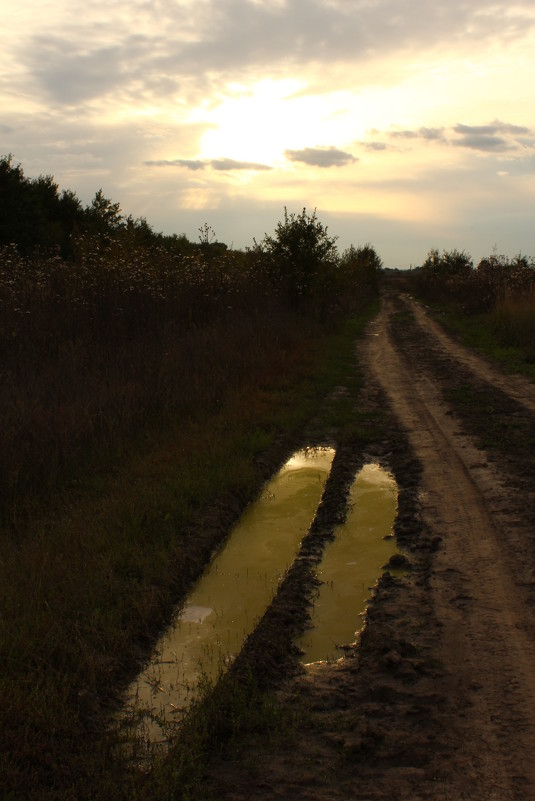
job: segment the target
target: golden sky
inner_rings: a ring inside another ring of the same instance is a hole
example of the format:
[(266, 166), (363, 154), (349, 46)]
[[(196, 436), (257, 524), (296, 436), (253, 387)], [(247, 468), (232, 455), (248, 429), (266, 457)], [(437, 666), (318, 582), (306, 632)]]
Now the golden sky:
[(476, 261), (496, 248), (499, 253), (535, 255), (535, 3), (452, 0), (211, 0), (85, 0), (22, 0), (15, 4), (2, 0), (0, 91), (0, 155), (12, 153), (29, 177), (48, 173), (88, 204), (99, 187), (127, 213), (145, 217), (155, 230), (197, 238), (200, 226), (208, 222), (221, 242), (244, 248), (273, 230), (285, 211), (317, 210), (319, 218), (339, 240), (339, 248), (372, 242), (387, 265), (401, 267), (422, 263), (430, 247), (467, 249)]

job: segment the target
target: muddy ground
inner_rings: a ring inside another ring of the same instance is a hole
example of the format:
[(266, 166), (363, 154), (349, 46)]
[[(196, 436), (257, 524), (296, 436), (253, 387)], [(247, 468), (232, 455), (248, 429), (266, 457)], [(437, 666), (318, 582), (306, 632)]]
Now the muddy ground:
[[(360, 800), (517, 801), (535, 798), (535, 459), (535, 385), (503, 375), (449, 338), (410, 297), (392, 292), (384, 295), (381, 313), (358, 348), (355, 358), (365, 372), (365, 389), (356, 401), (359, 411), (371, 410), (369, 437), (364, 430), (339, 446), (326, 496), (300, 556), (277, 597), (235, 665), (235, 670), (252, 671), (267, 686), (277, 687), (280, 701), (307, 724), (292, 731), (286, 740), (256, 737), (213, 760), (205, 786), (210, 797), (229, 801), (299, 799), (314, 801)], [(341, 514), (340, 491), (363, 462), (374, 460), (393, 471), (399, 484), (399, 509), (394, 531), (411, 567), (401, 579), (385, 574), (373, 595), (362, 635), (339, 662), (300, 669), (290, 640), (306, 621), (306, 600), (315, 588), (314, 567)], [(319, 432), (311, 422), (310, 436), (318, 445), (337, 438), (335, 432)], [(384, 412), (380, 442), (373, 437), (373, 413)]]

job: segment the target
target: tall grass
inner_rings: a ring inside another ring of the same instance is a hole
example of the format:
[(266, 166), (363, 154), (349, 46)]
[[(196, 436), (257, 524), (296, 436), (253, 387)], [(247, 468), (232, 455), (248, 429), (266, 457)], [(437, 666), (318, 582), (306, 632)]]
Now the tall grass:
[(121, 240), (114, 242), (94, 238), (77, 240), (73, 264), (54, 257), (21, 258), (14, 247), (0, 251), (0, 405), (2, 409), (0, 481), (0, 499), (3, 521), (15, 526), (28, 497), (56, 491), (66, 479), (72, 478), (78, 465), (116, 455), (124, 438), (173, 416), (192, 417), (218, 404), (223, 392), (244, 377), (260, 354), (258, 344), (262, 327), (274, 347), (284, 335), (284, 305), (267, 294), (264, 276), (244, 253), (226, 253), (214, 258), (197, 254), (180, 258), (156, 247), (142, 248)]
[(498, 300), (491, 314), (491, 320), (493, 328), (500, 343), (506, 346), (512, 346), (519, 349), (524, 353), (526, 361), (535, 363), (535, 286), (523, 294), (505, 293), (504, 297)]
[[(78, 467), (116, 457), (129, 437), (174, 418), (193, 418), (217, 406), (223, 395), (266, 359), (266, 353), (284, 353), (286, 336), (293, 337), (295, 315), (280, 292), (273, 291), (268, 261), (263, 253), (201, 250), (188, 255), (176, 255), (157, 245), (142, 246), (124, 236), (115, 240), (96, 237), (80, 237), (72, 242), (73, 261), (67, 262), (56, 256), (21, 257), (14, 245), (0, 248), (0, 406), (2, 410), (0, 480), (1, 521), (16, 527), (30, 498), (53, 492), (74, 478)], [(330, 294), (322, 290), (320, 304), (314, 296), (302, 311), (306, 317), (321, 307), (322, 316), (334, 302), (338, 310), (360, 291), (355, 276), (341, 270)]]
[[(217, 537), (262, 482), (265, 468), (254, 458), (283, 433), (291, 440), (315, 413), (321, 387), (316, 384), (316, 364), (334, 323), (324, 314), (330, 303), (341, 318), (363, 293), (349, 278), (331, 299), (322, 297), (321, 315), (313, 314), (314, 302), (296, 312), (281, 294), (271, 291), (261, 253), (209, 252), (178, 256), (153, 246), (143, 247), (124, 239), (82, 238), (72, 243), (73, 262), (39, 254), (24, 258), (11, 246), (0, 251), (0, 405), (2, 409), (0, 477), (0, 790), (22, 800), (94, 797), (108, 754), (98, 750), (99, 732), (120, 682), (135, 668), (157, 631), (217, 543)], [(218, 498), (216, 518), (196, 524), (206, 506)]]

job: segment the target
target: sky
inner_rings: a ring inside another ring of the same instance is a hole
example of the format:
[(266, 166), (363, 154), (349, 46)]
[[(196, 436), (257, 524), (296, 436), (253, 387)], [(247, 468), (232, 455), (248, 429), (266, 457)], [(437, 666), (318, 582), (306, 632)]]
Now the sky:
[(404, 268), (421, 264), (431, 248), (466, 250), (476, 262), (490, 253), (535, 255), (535, 0), (488, 2), (484, 0), (106, 0), (0, 0), (0, 156), (11, 153), (29, 178), (52, 174), (61, 189), (72, 189), (86, 206), (100, 189), (127, 214), (146, 218), (156, 232), (183, 234), (195, 242), (205, 222), (229, 247), (246, 248), (273, 232), (285, 212), (314, 211), (342, 250), (371, 242), (387, 266)]

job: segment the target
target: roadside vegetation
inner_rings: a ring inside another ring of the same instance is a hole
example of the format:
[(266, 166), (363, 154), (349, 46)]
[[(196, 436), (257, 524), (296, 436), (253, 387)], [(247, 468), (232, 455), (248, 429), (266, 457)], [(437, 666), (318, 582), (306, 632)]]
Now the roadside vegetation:
[(441, 320), (470, 346), (477, 348), (500, 363), (504, 369), (521, 372), (535, 379), (535, 258), (519, 254), (512, 258), (494, 254), (481, 260), (475, 268), (470, 254), (456, 250), (440, 252), (436, 249), (430, 251), (422, 266), (411, 271), (407, 277), (408, 284), (414, 292), (441, 310)]
[[(105, 731), (121, 689), (149, 654), (158, 632), (204, 565), (221, 535), (258, 491), (273, 465), (263, 455), (283, 460), (316, 416), (322, 429), (335, 427), (343, 436), (358, 440), (362, 433), (352, 406), (323, 404), (324, 398), (346, 376), (355, 338), (375, 308), (382, 262), (371, 245), (352, 247), (342, 255), (315, 213), (287, 213), (273, 234), (245, 251), (234, 251), (218, 241), (207, 223), (199, 229), (199, 242), (155, 233), (145, 220), (133, 220), (100, 191), (85, 209), (71, 191), (60, 193), (51, 176), (30, 180), (10, 156), (0, 159), (0, 476), (0, 800), (141, 797), (148, 778), (124, 773)], [(176, 779), (186, 768), (171, 767), (161, 788), (175, 786), (172, 797), (182, 798)], [(214, 744), (213, 730), (185, 765), (195, 771), (208, 742)], [(255, 726), (269, 713), (262, 699)]]

